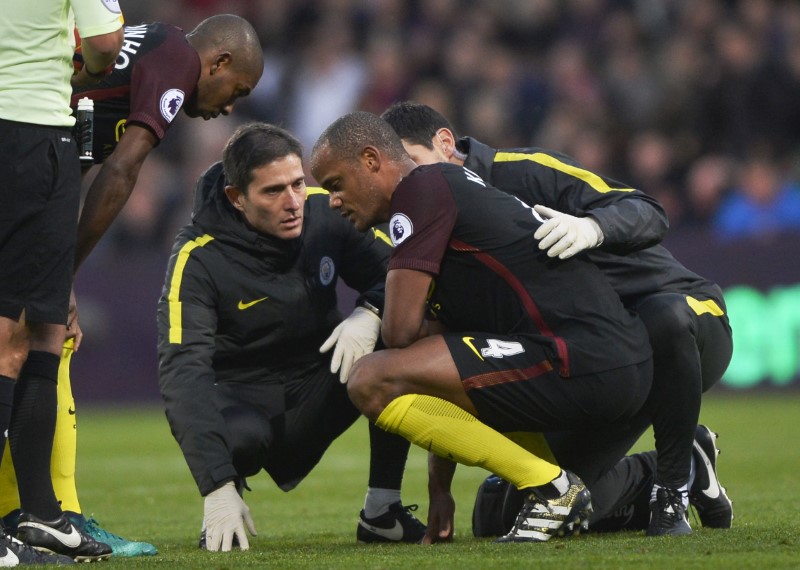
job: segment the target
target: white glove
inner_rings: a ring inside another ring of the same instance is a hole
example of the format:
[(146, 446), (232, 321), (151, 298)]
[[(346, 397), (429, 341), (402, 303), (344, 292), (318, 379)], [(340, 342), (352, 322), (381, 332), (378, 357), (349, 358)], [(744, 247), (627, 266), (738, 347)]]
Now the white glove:
[(326, 352), (336, 345), (331, 361), (330, 369), (332, 373), (336, 373), (341, 367), (340, 380), (343, 384), (347, 382), (349, 372), (356, 361), (363, 356), (373, 351), (380, 332), (381, 320), (374, 312), (363, 307), (356, 307), (349, 317), (337, 326), (332, 333), (319, 349), (322, 354)]
[(539, 250), (546, 250), (549, 257), (558, 257), (562, 259), (567, 259), (584, 250), (594, 248), (602, 244), (604, 237), (601, 229), (595, 220), (590, 217), (577, 217), (540, 205), (535, 205), (533, 209), (547, 221), (535, 232), (534, 237), (540, 241)]
[(204, 511), (204, 526), (206, 534), (206, 548), (210, 551), (220, 551), (227, 552), (231, 550), (234, 537), (238, 539), (239, 546), (243, 551), (249, 549), (249, 543), (245, 531), (245, 524), (253, 537), (257, 534), (250, 510), (239, 495), (233, 482), (229, 482), (205, 496)]

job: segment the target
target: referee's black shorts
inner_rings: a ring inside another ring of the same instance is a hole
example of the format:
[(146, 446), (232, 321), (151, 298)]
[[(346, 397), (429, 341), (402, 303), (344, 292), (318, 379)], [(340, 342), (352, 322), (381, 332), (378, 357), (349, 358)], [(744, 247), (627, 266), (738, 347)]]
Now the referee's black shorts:
[(27, 321), (45, 323), (66, 324), (69, 296), (72, 280), (80, 196), (81, 175), (77, 149), (69, 129), (0, 120), (0, 274), (0, 316), (17, 320), (24, 308)]
[(444, 338), (457, 367), (465, 390), (478, 412), (480, 421), (502, 432), (525, 431), (548, 431), (597, 426), (625, 420), (633, 416), (644, 404), (650, 389), (652, 378), (652, 360), (588, 375), (562, 378), (554, 368), (546, 348), (524, 336), (507, 336), (475, 332), (454, 334), (445, 334)]

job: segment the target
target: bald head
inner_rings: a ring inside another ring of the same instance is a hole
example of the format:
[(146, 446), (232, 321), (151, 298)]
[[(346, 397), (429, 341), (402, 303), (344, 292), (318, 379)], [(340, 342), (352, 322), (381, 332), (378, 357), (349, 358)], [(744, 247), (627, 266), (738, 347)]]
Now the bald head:
[(260, 79), (263, 71), (263, 54), (256, 32), (249, 22), (239, 16), (228, 14), (211, 16), (202, 22), (186, 36), (187, 41), (196, 50), (199, 57), (201, 70), (196, 89), (184, 104), (184, 111), (191, 117), (200, 117), (207, 119), (229, 114), (232, 110), (236, 100), (249, 95)]
[(330, 205), (353, 223), (360, 232), (388, 220), (392, 195), (402, 178), (416, 167), (406, 152), (398, 136), (386, 122), (373, 114), (365, 112), (355, 112), (342, 117), (329, 126), (314, 145), (311, 158), (311, 169), (315, 178), (321, 186), (330, 192)]
[(242, 17), (231, 14), (221, 14), (207, 18), (186, 36), (187, 40), (200, 54), (213, 53), (230, 53), (233, 65), (239, 71), (260, 76), (263, 69), (263, 54), (257, 34), (252, 25)]

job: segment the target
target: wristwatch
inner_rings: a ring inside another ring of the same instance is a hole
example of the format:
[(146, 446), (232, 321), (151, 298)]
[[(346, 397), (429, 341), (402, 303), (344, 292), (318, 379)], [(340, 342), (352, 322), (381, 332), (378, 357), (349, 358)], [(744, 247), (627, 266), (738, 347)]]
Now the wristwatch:
[(381, 312), (379, 308), (372, 304), (368, 301), (363, 301), (361, 302), (360, 306), (372, 312), (379, 318), (381, 318)]

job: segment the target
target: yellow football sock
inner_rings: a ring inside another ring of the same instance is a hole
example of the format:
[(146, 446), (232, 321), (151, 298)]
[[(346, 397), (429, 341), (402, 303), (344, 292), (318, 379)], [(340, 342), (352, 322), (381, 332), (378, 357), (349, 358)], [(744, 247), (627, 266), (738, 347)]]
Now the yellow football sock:
[(75, 478), (76, 469), (77, 437), (75, 405), (71, 389), (70, 367), (74, 344), (73, 338), (64, 343), (58, 374), (58, 408), (51, 466), (51, 476), (55, 494), (61, 505), (62, 510), (82, 513), (78, 499)]
[(11, 456), (9, 443), (6, 441), (1, 464), (0, 465), (0, 516), (5, 516), (15, 510), (20, 508), (16, 477)]
[(476, 417), (445, 400), (431, 396), (410, 394), (399, 397), (389, 403), (376, 421), (376, 425), (387, 431), (398, 434), (415, 444), (439, 456), (470, 466), (479, 466), (502, 477), (520, 489), (546, 484), (556, 478), (561, 472), (560, 468), (532, 454), (500, 433), (479, 421)]
[(504, 435), (534, 455), (554, 464), (558, 463), (551, 450), (542, 432), (505, 432)]
[[(64, 343), (58, 374), (58, 406), (53, 451), (51, 462), (51, 476), (56, 496), (60, 502), (62, 509), (81, 513), (75, 482), (76, 450), (76, 427), (74, 401), (71, 391), (69, 369), (75, 341), (71, 339)], [(16, 509), (20, 509), (16, 477), (8, 443), (7, 442), (0, 467), (0, 516), (4, 516)]]

